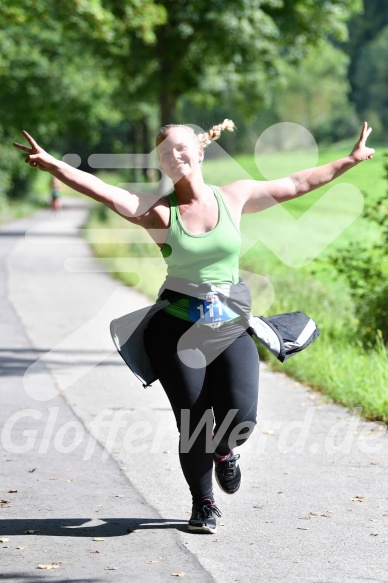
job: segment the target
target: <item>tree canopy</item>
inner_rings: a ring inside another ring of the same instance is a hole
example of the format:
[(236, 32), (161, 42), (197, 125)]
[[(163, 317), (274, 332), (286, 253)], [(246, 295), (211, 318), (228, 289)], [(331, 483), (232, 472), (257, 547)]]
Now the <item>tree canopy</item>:
[(3, 121), (0, 130), (6, 140), (25, 126), (44, 139), (47, 146), (62, 149), (64, 143), (93, 148), (102, 135), (114, 141), (110, 127), (123, 126), (115, 132), (120, 141), (123, 137), (123, 127), (131, 142), (142, 141), (138, 149), (146, 152), (149, 122), (163, 124), (179, 121), (184, 96), (203, 108), (229, 102), (248, 118), (269, 102), (268, 86), (278, 77), (284, 75), (284, 63), (297, 64), (326, 37), (344, 43), (347, 37), (347, 19), (362, 9), (362, 0), (211, 0), (67, 0), (24, 0), (1, 1), (0, 34), (2, 49), (0, 57), (0, 109)]

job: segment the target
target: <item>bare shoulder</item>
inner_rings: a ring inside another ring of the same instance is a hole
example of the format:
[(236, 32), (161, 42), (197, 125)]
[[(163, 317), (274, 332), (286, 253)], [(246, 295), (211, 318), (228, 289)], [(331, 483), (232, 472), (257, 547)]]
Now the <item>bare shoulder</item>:
[(223, 194), (231, 198), (237, 198), (240, 200), (248, 200), (253, 192), (261, 192), (265, 193), (266, 187), (267, 182), (250, 179), (243, 179), (231, 183), (221, 187), (220, 190), (222, 190)]
[(222, 192), (226, 198), (230, 200), (232, 204), (240, 206), (242, 214), (259, 212), (274, 205), (282, 201), (282, 195), (285, 200), (286, 196), (290, 189), (289, 180), (283, 179), (268, 181), (264, 181), (249, 179), (245, 179), (234, 182), (222, 187)]
[(265, 193), (265, 184), (255, 180), (243, 179), (245, 180), (240, 180), (230, 183), (219, 188), (220, 191), (228, 203), (230, 207), (234, 207), (243, 213), (245, 204), (249, 201), (254, 194), (259, 195), (260, 192)]

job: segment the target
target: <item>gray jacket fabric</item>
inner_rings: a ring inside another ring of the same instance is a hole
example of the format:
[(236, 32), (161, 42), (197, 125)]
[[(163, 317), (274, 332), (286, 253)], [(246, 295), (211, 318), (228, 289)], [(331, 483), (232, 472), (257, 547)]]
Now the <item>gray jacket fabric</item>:
[(157, 302), (150, 306), (123, 316), (112, 321), (110, 325), (110, 331), (116, 348), (127, 365), (135, 375), (142, 383), (145, 389), (158, 379), (153, 370), (144, 346), (143, 335), (148, 323), (154, 314), (182, 296), (197, 296), (204, 293), (215, 292), (221, 297), (230, 308), (241, 316), (239, 323), (251, 334), (255, 336), (279, 361), (283, 362), (309, 345), (320, 334), (316, 323), (303, 312), (291, 312), (268, 317), (252, 316), (251, 311), (251, 296), (249, 288), (245, 281), (241, 280), (235, 285), (218, 286), (208, 283), (196, 284), (190, 281), (174, 278), (167, 278), (159, 292)]

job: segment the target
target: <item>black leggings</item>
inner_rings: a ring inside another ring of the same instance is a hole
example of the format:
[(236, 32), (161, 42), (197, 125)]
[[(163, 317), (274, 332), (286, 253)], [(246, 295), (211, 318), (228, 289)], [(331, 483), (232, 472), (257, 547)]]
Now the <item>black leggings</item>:
[(182, 469), (194, 500), (212, 496), (213, 451), (220, 455), (226, 455), (232, 448), (245, 442), (253, 430), (256, 421), (259, 363), (257, 350), (253, 339), (241, 326), (231, 323), (215, 329), (202, 325), (196, 325), (160, 311), (151, 320), (144, 334), (145, 346), (153, 368), (159, 379), (171, 404), (180, 434), (179, 454)]

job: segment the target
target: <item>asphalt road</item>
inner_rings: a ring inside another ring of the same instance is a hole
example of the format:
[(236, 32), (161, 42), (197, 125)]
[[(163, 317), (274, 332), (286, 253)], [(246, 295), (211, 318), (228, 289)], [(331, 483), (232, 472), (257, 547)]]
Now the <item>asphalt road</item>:
[(166, 398), (159, 384), (144, 390), (114, 350), (109, 331), (109, 320), (152, 303), (148, 298), (112, 279), (94, 258), (79, 231), (88, 211), (78, 199), (68, 203), (58, 217), (45, 210), (0, 229), (0, 410), (1, 426), (0, 579), (10, 582), (143, 582), (168, 581), (219, 582), (388, 583), (388, 540), (387, 437), (385, 425), (360, 420), (359, 411), (348, 411), (323, 399), (317, 392), (261, 366), (258, 425), (249, 442), (239, 449), (243, 480), (240, 491), (231, 497), (215, 489), (217, 503), (223, 512), (216, 535), (188, 534), (186, 527), (190, 511), (190, 497), (179, 466), (175, 423)]

